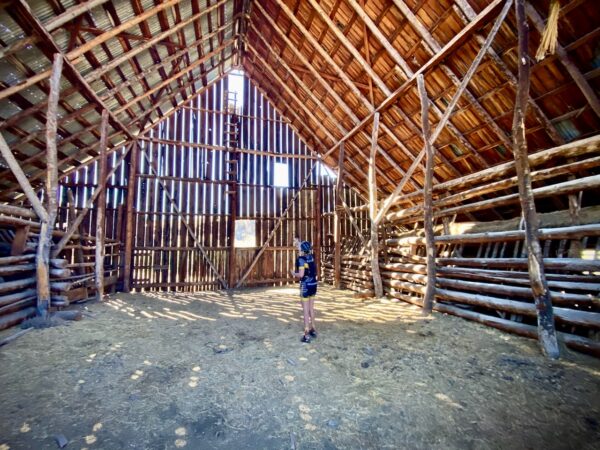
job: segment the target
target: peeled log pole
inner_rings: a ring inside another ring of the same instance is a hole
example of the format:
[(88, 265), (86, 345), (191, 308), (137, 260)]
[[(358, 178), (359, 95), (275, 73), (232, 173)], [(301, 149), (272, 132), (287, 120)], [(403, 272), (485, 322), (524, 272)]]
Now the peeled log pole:
[[(41, 221), (45, 221), (49, 218), (47, 212), (40, 201), (32, 187), (27, 177), (23, 171), (19, 163), (14, 156), (11, 151), (3, 136), (0, 133), (0, 151), (6, 163), (9, 167), (13, 175), (17, 180), (21, 188), (30, 202), (37, 216)], [(11, 211), (12, 214), (15, 211)]]
[(56, 139), (57, 125), (57, 110), (60, 92), (60, 83), (63, 61), (62, 54), (58, 53), (54, 55), (52, 74), (50, 80), (50, 91), (48, 101), (48, 105), (46, 129), (46, 140), (47, 150), (46, 154), (47, 170), (46, 188), (47, 208), (47, 220), (42, 222), (39, 236), (36, 260), (37, 302), (37, 314), (45, 316), (50, 306), (51, 296), (49, 274), (49, 264), (52, 241), (52, 234), (56, 219), (58, 210), (57, 194), (58, 188), (58, 168)]
[(134, 218), (134, 203), (136, 198), (137, 180), (138, 149), (139, 143), (134, 141), (129, 159), (129, 174), (127, 186), (126, 215), (126, 223), (125, 242), (123, 280), (124, 292), (130, 292), (132, 279), (133, 253), (135, 219)]
[(101, 301), (104, 293), (104, 282), (105, 230), (106, 200), (106, 191), (105, 187), (107, 175), (107, 138), (109, 114), (107, 110), (103, 110), (102, 113), (100, 151), (99, 175), (98, 179), (101, 186), (98, 187), (100, 191), (98, 199), (96, 215), (96, 234), (95, 271), (96, 277), (95, 281), (96, 287), (96, 296), (97, 300)]
[(429, 101), (425, 87), (423, 75), (417, 76), (417, 84), (420, 97), (423, 137), (426, 156), (426, 163), (424, 193), (424, 228), (426, 240), (427, 270), (427, 282), (426, 291), (424, 296), (423, 309), (423, 314), (431, 314), (433, 303), (435, 296), (435, 285), (436, 281), (435, 262), (436, 249), (434, 239), (432, 198), (433, 170), (435, 151), (430, 141), (430, 132), (428, 111), (429, 109)]
[(383, 297), (383, 289), (379, 265), (379, 248), (378, 227), (376, 222), (377, 208), (377, 194), (376, 171), (376, 163), (377, 143), (379, 128), (379, 123), (380, 115), (377, 111), (374, 116), (372, 129), (371, 146), (368, 175), (370, 215), (371, 235), (371, 262), (372, 276), (375, 294), (378, 298)]
[[(84, 262), (83, 244), (81, 238), (75, 240), (74, 257), (74, 261), (79, 264)], [(72, 221), (77, 217), (74, 197), (71, 189), (67, 189), (68, 201), (68, 208), (70, 221)], [(85, 268), (79, 267), (76, 272), (80, 275), (85, 274)], [(79, 234), (81, 237), (84, 233), (82, 226), (79, 226), (78, 229)]]
[(341, 279), (341, 202), (343, 191), (344, 164), (345, 152), (345, 145), (342, 141), (339, 148), (338, 167), (338, 177), (336, 181), (335, 192), (335, 200), (334, 204), (335, 208), (334, 225), (334, 238), (335, 242), (334, 255), (334, 286), (340, 289)]
[(538, 336), (543, 353), (547, 356), (554, 359), (559, 357), (559, 351), (554, 323), (552, 305), (549, 291), (546, 281), (541, 249), (538, 234), (539, 223), (536, 211), (532, 189), (530, 171), (527, 155), (527, 145), (525, 133), (525, 118), (528, 102), (530, 74), (528, 50), (528, 26), (525, 14), (525, 0), (516, 0), (515, 5), (518, 34), (518, 81), (513, 122), (513, 151), (518, 180), (519, 193), (525, 228), (525, 239), (528, 255), (528, 269), (537, 312)]

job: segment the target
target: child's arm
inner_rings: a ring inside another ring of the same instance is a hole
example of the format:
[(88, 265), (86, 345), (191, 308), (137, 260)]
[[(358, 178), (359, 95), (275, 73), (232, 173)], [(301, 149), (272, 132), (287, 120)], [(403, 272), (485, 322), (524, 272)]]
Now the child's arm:
[(299, 278), (299, 279), (303, 278), (304, 274), (304, 267), (300, 267), (298, 272), (290, 271), (291, 274), (293, 278)]

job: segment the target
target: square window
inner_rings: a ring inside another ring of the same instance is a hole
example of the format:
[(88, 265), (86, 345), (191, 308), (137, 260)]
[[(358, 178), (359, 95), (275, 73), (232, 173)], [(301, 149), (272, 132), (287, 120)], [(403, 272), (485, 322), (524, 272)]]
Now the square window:
[(273, 185), (276, 187), (289, 187), (289, 180), (288, 163), (277, 163), (277, 161), (274, 165), (274, 170)]
[(240, 219), (235, 221), (235, 237), (234, 246), (237, 248), (251, 248), (256, 247), (256, 228), (255, 230), (256, 221), (248, 219)]

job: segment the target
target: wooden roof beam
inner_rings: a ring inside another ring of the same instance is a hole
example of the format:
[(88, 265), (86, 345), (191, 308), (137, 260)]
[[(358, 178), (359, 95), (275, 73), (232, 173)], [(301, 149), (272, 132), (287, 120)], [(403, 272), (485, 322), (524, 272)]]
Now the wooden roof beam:
[[(560, 145), (564, 143), (564, 139), (560, 135), (557, 130), (533, 98), (529, 97), (528, 101), (539, 122), (545, 127), (547, 133), (555, 144)], [(510, 86), (516, 89), (517, 84), (517, 80), (515, 76), (494, 49), (492, 46), (488, 50), (488, 55), (495, 64), (507, 78)], [(456, 5), (454, 7), (460, 17), (466, 24), (469, 20), (473, 20), (476, 16), (475, 12), (466, 0), (455, 0)], [(485, 39), (480, 33), (475, 33), (474, 37), (481, 46)]]
[[(275, 22), (258, 3), (256, 6), (272, 28), (294, 54), (306, 67), (307, 72), (313, 75), (321, 84), (326, 90), (328, 94), (332, 96), (345, 113), (353, 120), (354, 124), (358, 123), (360, 120), (348, 105), (326, 81), (301, 52), (296, 48), (283, 31), (279, 28)], [(410, 158), (414, 157), (406, 147), (391, 131), (387, 126), (381, 124), (384, 132), (392, 138), (396, 145)], [(389, 163), (403, 176), (405, 172), (399, 165), (383, 148), (379, 147), (379, 150)], [(251, 28), (255, 31), (267, 49), (276, 54), (268, 42), (261, 35), (252, 23)], [(292, 67), (288, 66), (288, 70), (292, 71)], [(421, 188), (415, 184), (415, 189)]]
[[(414, 73), (403, 58), (359, 5), (353, 0), (348, 0), (358, 16), (362, 19), (373, 34), (374, 34), (381, 44), (388, 52), (396, 64), (400, 67), (403, 72), (403, 76), (407, 79), (414, 77)], [(484, 168), (489, 166), (485, 160), (477, 152), (454, 125), (448, 122), (448, 128), (451, 133), (456, 136), (459, 140), (473, 156)], [(380, 90), (388, 97), (393, 93), (385, 86), (379, 86)], [(443, 114), (433, 102), (431, 107), (438, 116), (442, 118)], [(347, 38), (343, 41), (345, 46), (354, 48)], [(455, 175), (460, 174), (450, 164), (450, 168), (454, 169)], [(360, 63), (368, 64), (363, 58)], [(360, 54), (354, 49), (356, 53)], [(409, 117), (407, 114), (405, 117)]]
[[(312, 92), (294, 72), (290, 70), (283, 60), (277, 55), (272, 52), (270, 53), (275, 55), (277, 61), (292, 77), (297, 84), (299, 86), (303, 89), (308, 97), (324, 112), (326, 116), (333, 116), (332, 120), (342, 134), (346, 133), (347, 131), (329, 110)], [(248, 46), (250, 49), (261, 62), (270, 69), (271, 65), (259, 55), (258, 51), (249, 42)], [(284, 81), (277, 77), (277, 76), (273, 69), (272, 73), (276, 78), (276, 80), (282, 84), (290, 96), (294, 97), (294, 93), (289, 89)], [(387, 180), (393, 187), (394, 181), (384, 172), (383, 172), (378, 168), (379, 174)], [(368, 163), (368, 159), (357, 146), (357, 154), (360, 154)]]
[[(88, 12), (92, 9), (109, 1), (110, 0), (89, 0), (73, 6), (65, 11), (61, 14), (51, 19), (47, 22), (43, 24), (44, 28), (50, 33), (78, 17)], [(29, 36), (23, 39), (20, 39), (13, 44), (1, 50), (0, 51), (0, 59), (18, 51), (22, 50), (28, 46), (36, 43), (40, 39), (36, 36)]]
[[(102, 75), (114, 69), (124, 62), (125, 62), (142, 52), (150, 48), (174, 33), (179, 31), (188, 25), (198, 20), (220, 6), (228, 2), (230, 0), (220, 0), (219, 2), (205, 9), (201, 12), (192, 16), (146, 42), (133, 48), (131, 51), (127, 52), (112, 60), (107, 62), (100, 67), (87, 74), (84, 79), (88, 84), (101, 78)], [(51, 68), (40, 73), (4, 90), (0, 91), (0, 100), (6, 97), (29, 87), (49, 77), (51, 73)]]
[[(417, 33), (423, 40), (424, 47), (429, 50), (431, 57), (441, 50), (441, 46), (433, 36), (429, 32), (412, 12), (403, 0), (393, 0), (394, 4), (399, 8)], [(489, 113), (478, 101), (468, 88), (465, 91), (465, 96), (483, 120), (488, 123), (507, 148), (510, 148), (511, 142), (506, 133), (493, 119)], [(455, 87), (460, 86), (460, 81), (457, 75), (445, 64), (441, 62), (440, 66), (442, 70), (450, 79)], [(348, 0), (352, 3), (355, 3), (355, 0)]]
[(236, 38), (231, 38), (224, 43), (212, 52), (176, 73), (171, 75), (171, 76), (148, 91), (133, 99), (116, 111), (116, 114), (120, 114), (133, 105), (148, 97), (154, 93), (169, 85), (180, 78), (193, 70), (226, 48), (232, 45)]
[[(51, 36), (39, 21), (33, 14), (29, 6), (25, 0), (17, 0), (11, 9), (15, 18), (22, 28), (38, 35), (42, 40), (43, 45), (42, 50), (47, 57), (52, 60), (54, 54), (62, 54), (60, 49)], [(90, 86), (83, 78), (73, 64), (69, 60), (65, 58), (64, 65), (65, 70), (64, 75), (72, 84), (77, 86), (81, 89), (81, 93), (86, 100), (97, 105), (97, 110), (108, 109), (96, 94)], [(112, 127), (122, 132), (130, 139), (134, 139), (134, 137), (126, 127), (118, 120), (114, 114), (109, 112)]]
[[(321, 71), (318, 71), (321, 77), (335, 83), (343, 83), (343, 80), (339, 77), (325, 72)], [(308, 73), (312, 73), (304, 67), (294, 64), (290, 64), (290, 67), (297, 72)], [(369, 89), (369, 85), (356, 81), (353, 83), (360, 88), (367, 90)], [(291, 48), (297, 50), (296, 47), (290, 47)]]
[[(350, 176), (355, 184), (355, 187), (365, 193), (366, 193), (366, 188), (362, 185), (365, 183), (359, 181), (350, 173), (346, 172), (345, 176)], [(290, 109), (289, 113), (295, 117), (296, 121), (302, 124), (306, 127), (311, 127), (307, 120), (298, 116), (297, 113)], [(357, 171), (364, 172), (351, 158), (349, 161)], [(263, 93), (268, 100), (274, 105), (277, 105), (277, 102), (273, 101), (273, 96)], [(319, 136), (311, 128), (311, 137), (316, 138)], [(261, 85), (261, 83), (256, 80), (256, 78), (252, 77), (258, 89)], [(322, 148), (328, 148), (319, 138), (319, 142)], [(285, 104), (289, 104), (284, 98), (283, 101)], [(257, 66), (253, 64), (251, 68), (256, 68)], [(245, 63), (249, 64), (247, 59)], [(300, 106), (304, 106), (301, 102)], [(303, 134), (299, 133), (300, 137)], [(245, 71), (248, 73), (248, 70)]]
[(120, 33), (133, 27), (164, 10), (173, 6), (181, 2), (183, 0), (168, 0), (138, 15), (134, 16), (134, 17), (118, 26), (110, 28), (109, 30), (82, 45), (67, 53), (66, 56), (69, 60), (75, 64), (79, 63), (79, 58), (87, 52), (91, 50), (112, 38), (116, 37)]
[[(596, 93), (578, 68), (570, 59), (567, 52), (561, 44), (557, 41), (556, 50), (557, 54), (560, 61), (567, 70), (581, 91), (590, 106), (597, 116), (600, 117), (600, 101)], [(525, 7), (527, 16), (534, 26), (540, 35), (543, 33), (544, 26), (544, 22), (539, 14), (531, 4), (527, 2)]]
[[(277, 0), (282, 10), (310, 43), (335, 71), (338, 75), (357, 98), (361, 104), (371, 111), (371, 118), (374, 108), (367, 99), (356, 87), (353, 81), (347, 75), (337, 64), (329, 54), (322, 46), (312, 35), (308, 29), (297, 19), (285, 4), (281, 3), (281, 0)], [(396, 138), (394, 134), (386, 125), (382, 123), (382, 128), (384, 132), (389, 135), (393, 135), (393, 141), (402, 149), (406, 147), (403, 144), (399, 145), (400, 140)], [(443, 155), (438, 155), (449, 169), (453, 170), (455, 174), (459, 173)], [(325, 156), (331, 154), (337, 147), (338, 143), (326, 152)], [(398, 109), (398, 111), (403, 117), (410, 124), (412, 119), (410, 119)], [(384, 84), (379, 88), (385, 92), (390, 92)], [(357, 129), (363, 122), (358, 123), (353, 130), (359, 131), (361, 127)], [(266, 18), (268, 15), (262, 8), (261, 10)], [(346, 44), (348, 45), (353, 48), (351, 44)], [(350, 132), (347, 136), (354, 133)], [(275, 29), (279, 28), (273, 25)]]
[[(135, 121), (130, 124), (132, 125), (140, 123), (139, 131), (139, 135), (144, 135), (152, 128), (162, 121), (167, 119), (179, 109), (192, 101), (204, 92), (215, 83), (227, 76), (227, 72), (218, 76), (206, 85), (205, 85), (192, 96), (177, 106), (178, 107), (172, 109), (161, 117), (158, 117), (158, 120), (147, 125), (145, 123), (154, 111), (155, 112), (159, 107), (156, 105)], [(175, 99), (179, 92), (179, 91), (175, 91), (167, 100)], [(200, 74), (201, 81), (206, 78), (205, 74)], [(192, 82), (196, 84), (199, 80), (197, 79)], [(209, 70), (209, 73), (215, 69), (214, 67)]]
[[(496, 35), (510, 8), (513, 0), (507, 0), (504, 5), (493, 26), (484, 44), (481, 48), (462, 81), (449, 104), (444, 114), (431, 134), (429, 140), (424, 147), (407, 172), (407, 174), (391, 195), (386, 199), (378, 214), (376, 222), (379, 224), (384, 220), (387, 212), (401, 192), (406, 182), (406, 178), (411, 175), (418, 162), (425, 154), (428, 145), (432, 146), (441, 133), (460, 97), (466, 88), (477, 67), (483, 58)], [(420, 76), (423, 72), (419, 72), (415, 75)]]
[[(365, 118), (342, 139), (347, 140), (370, 122), (373, 118), (375, 111), (382, 112), (391, 106), (397, 99), (401, 95), (414, 84), (417, 74), (424, 74), (443, 60), (446, 56), (457, 48), (482, 26), (489, 22), (490, 18), (494, 16), (504, 0), (493, 0), (479, 15), (457, 34), (432, 58), (419, 69), (411, 78), (407, 80), (390, 95), (372, 112)], [(327, 153), (333, 152), (339, 145), (338, 143), (329, 149)]]
[(233, 23), (228, 23), (217, 30), (189, 44), (185, 49), (181, 50), (170, 56), (161, 60), (157, 63), (143, 69), (142, 72), (131, 77), (126, 82), (119, 84), (119, 85), (103, 94), (101, 98), (106, 99), (112, 97), (117, 92), (125, 88), (138, 81), (140, 81), (145, 77), (159, 69), (176, 60), (189, 54), (189, 48), (193, 46), (197, 46), (201, 45), (208, 40), (211, 39), (220, 31), (231, 27)]
[[(124, 31), (114, 36), (119, 39), (124, 39), (144, 42), (148, 42), (151, 38)], [(93, 35), (98, 36), (102, 35), (106, 31), (95, 27), (87, 26), (78, 26), (77, 29), (80, 32), (86, 32)], [(180, 45), (167, 40), (163, 40), (156, 43), (156, 45), (161, 45), (171, 49), (181, 49), (186, 48)]]

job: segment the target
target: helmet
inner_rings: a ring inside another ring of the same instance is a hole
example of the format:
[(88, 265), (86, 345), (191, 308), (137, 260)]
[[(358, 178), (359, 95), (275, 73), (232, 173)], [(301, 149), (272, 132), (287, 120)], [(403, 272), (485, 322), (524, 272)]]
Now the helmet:
[(311, 251), (312, 247), (310, 242), (306, 241), (303, 241), (300, 246), (300, 248), (303, 252), (307, 253)]

